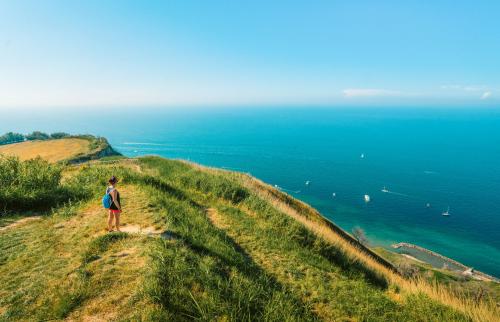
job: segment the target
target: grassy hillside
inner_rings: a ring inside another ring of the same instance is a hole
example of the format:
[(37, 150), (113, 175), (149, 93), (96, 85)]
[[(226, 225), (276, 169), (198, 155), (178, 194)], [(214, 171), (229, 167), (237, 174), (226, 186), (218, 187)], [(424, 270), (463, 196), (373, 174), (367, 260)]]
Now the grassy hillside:
[(71, 158), (79, 154), (87, 153), (90, 149), (90, 141), (84, 139), (74, 138), (67, 138), (63, 139), (44, 141), (30, 141), (0, 146), (0, 153), (4, 154), (17, 156), (22, 160), (26, 160), (35, 158), (39, 156), (51, 162), (56, 162)]
[(3, 145), (0, 145), (0, 154), (19, 157), (22, 160), (27, 160), (39, 157), (52, 163), (63, 161), (75, 162), (88, 161), (88, 160), (109, 155), (117, 155), (118, 153), (111, 149), (108, 143), (105, 139), (87, 135), (85, 136), (69, 136), (61, 138), (47, 138), (43, 140), (37, 140), (21, 142)]
[[(40, 195), (47, 205), (38, 212), (28, 212), (12, 201), (0, 219), (0, 321), (37, 320), (100, 320), (189, 321), (193, 320), (230, 321), (253, 320), (280, 321), (494, 321), (499, 313), (495, 301), (486, 295), (478, 299), (462, 298), (445, 287), (420, 278), (406, 279), (383, 264), (357, 245), (350, 242), (329, 227), (314, 209), (248, 176), (155, 157), (62, 167), (58, 165), (42, 164), (62, 179), (52, 188), (67, 192), (54, 199), (48, 198), (46, 193)], [(122, 233), (106, 233), (105, 211), (100, 207), (100, 200), (107, 178), (112, 174), (119, 177), (124, 209)], [(23, 182), (10, 182), (10, 189), (15, 190)]]

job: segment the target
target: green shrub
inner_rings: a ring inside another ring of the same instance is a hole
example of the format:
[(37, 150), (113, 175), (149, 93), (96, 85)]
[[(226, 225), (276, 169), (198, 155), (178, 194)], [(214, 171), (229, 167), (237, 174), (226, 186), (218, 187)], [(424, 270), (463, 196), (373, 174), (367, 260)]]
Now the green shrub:
[(53, 139), (59, 139), (64, 138), (70, 136), (70, 134), (63, 132), (56, 132), (54, 133), (53, 133), (49, 136)]
[(2, 210), (17, 210), (39, 208), (49, 209), (53, 205), (70, 198), (70, 192), (60, 184), (62, 167), (51, 164), (40, 158), (24, 161), (20, 161), (17, 157), (7, 156), (0, 156), (0, 203), (2, 206)]
[(0, 137), (0, 145), (10, 144), (12, 143), (23, 142), (25, 139), (24, 135), (17, 133), (9, 132), (1, 136)]
[(43, 132), (37, 131), (35, 131), (25, 136), (27, 140), (46, 140), (50, 138), (51, 137), (47, 134)]
[(75, 176), (70, 178), (63, 183), (61, 181), (63, 165), (52, 164), (40, 158), (24, 161), (20, 161), (17, 157), (0, 155), (0, 211), (27, 210), (48, 210), (52, 208), (60, 208), (69, 214), (75, 212), (74, 207), (79, 205), (78, 201), (94, 197), (103, 192), (109, 177), (115, 174), (119, 179), (127, 180), (126, 171), (119, 167), (94, 167), (86, 166)]

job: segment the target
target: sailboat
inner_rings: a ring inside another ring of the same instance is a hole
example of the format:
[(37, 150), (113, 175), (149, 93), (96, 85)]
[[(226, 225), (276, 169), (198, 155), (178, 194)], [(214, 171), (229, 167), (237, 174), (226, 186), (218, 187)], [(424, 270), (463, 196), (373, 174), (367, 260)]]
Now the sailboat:
[(366, 194), (364, 196), (365, 203), (366, 201), (367, 203), (370, 202), (370, 196)]
[(449, 205), (446, 211), (441, 214), (444, 216), (449, 216), (450, 215), (449, 211), (450, 209)]
[(381, 191), (385, 193), (388, 193), (390, 191), (388, 190), (387, 190), (385, 186), (384, 186), (382, 190)]

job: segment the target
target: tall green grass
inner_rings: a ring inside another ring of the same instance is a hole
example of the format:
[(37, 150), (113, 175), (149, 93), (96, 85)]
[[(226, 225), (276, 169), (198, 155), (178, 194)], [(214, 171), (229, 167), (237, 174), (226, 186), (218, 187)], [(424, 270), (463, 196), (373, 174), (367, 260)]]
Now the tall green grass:
[(149, 190), (155, 205), (159, 207), (161, 216), (168, 222), (170, 240), (159, 240), (152, 252), (152, 271), (147, 281), (146, 294), (162, 306), (165, 318), (182, 321), (205, 320), (253, 321), (257, 320), (278, 321), (307, 321), (316, 319), (315, 315), (305, 307), (299, 298), (282, 285), (272, 276), (263, 271), (241, 247), (222, 231), (210, 224), (203, 208), (196, 207), (192, 200), (179, 198), (179, 195), (169, 194), (153, 185)]
[(63, 181), (62, 177), (64, 166), (57, 164), (52, 164), (40, 158), (23, 161), (14, 156), (0, 155), (0, 213), (16, 211), (36, 210), (44, 211), (69, 205), (73, 203), (91, 198), (103, 193), (110, 175), (114, 175), (126, 181), (134, 175), (130, 172), (119, 166), (106, 167), (100, 166), (85, 166), (75, 175)]
[(17, 157), (0, 155), (0, 203), (2, 210), (22, 210), (47, 208), (59, 202), (69, 199), (71, 196), (71, 191), (60, 184), (61, 178), (62, 167), (50, 164), (46, 161), (40, 158), (24, 161), (20, 161)]

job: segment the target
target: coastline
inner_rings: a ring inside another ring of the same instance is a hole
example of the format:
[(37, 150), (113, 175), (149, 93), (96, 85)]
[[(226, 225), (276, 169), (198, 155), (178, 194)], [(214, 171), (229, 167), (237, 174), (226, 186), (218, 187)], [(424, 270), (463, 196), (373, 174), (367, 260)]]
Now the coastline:
[[(293, 199), (296, 204), (303, 204), (298, 208), (310, 208), (312, 217), (320, 217), (322, 222), (345, 239), (347, 241), (368, 255), (376, 259), (380, 264), (393, 271), (398, 271), (393, 263), (375, 253), (372, 248), (364, 245), (354, 238), (348, 231), (343, 229), (339, 224), (325, 216), (319, 211), (308, 203), (305, 202), (300, 199), (272, 186), (272, 185), (258, 179), (250, 174), (250, 177), (269, 187), (273, 195), (277, 196), (283, 193), (286, 197), (283, 199)], [(68, 138), (83, 138), (95, 143), (95, 148), (85, 154), (81, 154), (66, 160), (67, 163), (76, 165), (85, 162), (102, 158), (107, 156), (122, 155), (114, 149), (105, 138), (88, 135), (73, 135)], [(483, 272), (474, 270), (470, 267), (463, 264), (451, 258), (447, 257), (428, 249), (416, 245), (405, 243), (400, 243), (398, 247), (392, 247), (395, 248), (406, 247), (415, 249), (452, 264), (460, 267), (460, 270), (452, 269), (449, 270), (462, 273), (467, 273), (473, 278), (482, 280), (499, 282), (498, 278)], [(426, 261), (407, 254), (400, 254), (419, 262), (429, 264), (435, 268), (442, 268)], [(212, 168), (219, 170), (226, 171), (235, 172), (234, 170), (230, 170), (220, 167), (202, 166), (196, 163), (185, 161), (198, 166)]]
[[(412, 249), (425, 253), (429, 255), (440, 259), (446, 262), (454, 265), (460, 268), (463, 271), (459, 271), (452, 269), (449, 270), (459, 272), (465, 276), (469, 276), (477, 280), (500, 283), (499, 279), (493, 276), (480, 271), (475, 270), (471, 267), (465, 265), (451, 258), (445, 256), (433, 251), (417, 245), (403, 242), (395, 244), (394, 243), (391, 247), (395, 249), (405, 248)], [(405, 254), (400, 254), (406, 257), (414, 259), (420, 262), (422, 262), (435, 266), (425, 261), (417, 258), (411, 255)], [(439, 268), (438, 266), (434, 268)]]

